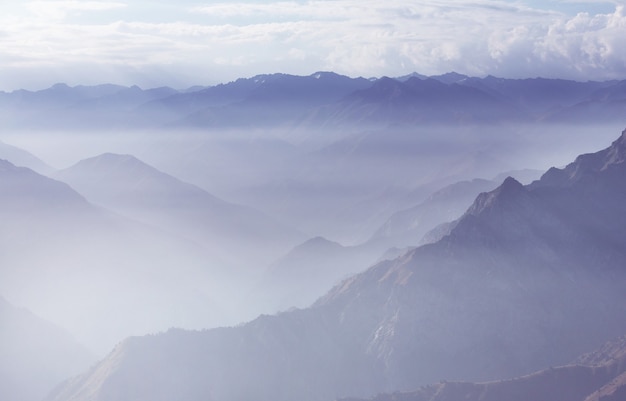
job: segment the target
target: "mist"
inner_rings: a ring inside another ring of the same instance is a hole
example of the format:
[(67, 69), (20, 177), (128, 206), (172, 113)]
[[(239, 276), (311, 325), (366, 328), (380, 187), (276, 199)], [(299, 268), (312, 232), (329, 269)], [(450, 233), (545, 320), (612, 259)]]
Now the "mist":
[[(455, 239), (476, 213), (475, 199), (498, 190), (508, 177), (532, 188), (550, 167), (563, 168), (582, 154), (596, 153), (610, 145), (625, 124), (617, 102), (611, 103), (614, 113), (579, 110), (599, 92), (614, 88), (615, 82), (570, 83), (576, 95), (564, 96), (540, 88), (521, 101), (506, 91), (496, 95), (466, 77), (450, 84), (443, 79), (376, 80), (352, 79), (329, 74), (318, 77), (295, 77), (279, 74), (190, 91), (161, 88), (148, 91), (111, 85), (71, 88), (63, 85), (19, 97), (3, 94), (5, 125), (0, 132), (0, 216), (0, 295), (10, 302), (59, 327), (91, 356), (82, 359), (83, 369), (64, 370), (59, 381), (83, 370), (112, 351), (147, 335), (185, 337), (221, 329), (264, 326), (273, 334), (275, 319), (316, 320), (327, 309), (335, 313), (335, 302), (353, 294), (360, 303), (358, 283), (390, 266), (425, 265), (424, 283), (416, 284), (409, 301), (373, 291), (366, 301), (388, 327), (395, 327), (388, 310), (413, 313), (433, 324), (433, 334), (447, 326), (479, 335), (497, 323), (474, 325), (471, 317), (437, 326), (437, 311), (455, 310), (451, 305), (486, 283), (465, 273), (456, 276), (457, 254), (439, 261), (429, 250), (456, 246)], [(427, 385), (435, 373), (400, 374), (404, 362), (390, 359), (387, 366), (367, 365), (374, 382), (360, 389), (363, 378), (346, 375), (346, 383), (321, 390), (316, 399), (372, 395), (377, 391), (409, 390), (411, 380)], [(487, 258), (468, 238), (467, 267), (506, 265), (513, 271), (533, 263), (561, 246), (556, 239), (547, 236), (546, 253), (532, 226), (527, 237), (511, 239), (510, 249), (494, 247)], [(452, 368), (437, 365), (436, 374), (450, 372), (450, 379), (471, 380), (504, 379), (495, 373), (523, 374), (557, 361), (595, 342), (585, 336), (550, 359), (521, 362), (517, 348), (509, 353), (518, 361), (508, 366), (502, 360), (470, 377), (470, 363)], [(428, 343), (443, 349), (457, 337), (424, 333), (421, 344), (408, 343), (417, 320), (397, 329), (403, 335), (399, 343), (391, 343), (391, 330), (370, 345), (385, 362), (391, 351), (429, 354)], [(332, 341), (344, 331), (367, 343), (371, 320), (358, 314), (327, 329)], [(439, 267), (472, 287), (458, 296), (431, 276)], [(515, 304), (518, 293), (508, 296), (487, 285), (488, 295)], [(527, 272), (512, 275), (530, 287), (537, 279)], [(363, 357), (350, 347), (344, 368)], [(412, 310), (405, 303), (422, 302), (435, 308)], [(533, 301), (527, 312), (541, 314), (541, 305)], [(410, 279), (393, 270), (380, 283), (397, 273), (401, 284)], [(551, 211), (539, 194), (538, 211)], [(221, 387), (225, 400), (239, 392)], [(566, 286), (555, 289), (570, 297), (575, 291)], [(579, 228), (565, 224), (558, 229), (568, 233)], [(572, 112), (585, 119), (568, 123)], [(487, 339), (479, 346), (492, 356)], [(459, 342), (450, 347), (466, 352), (465, 344)], [(545, 95), (543, 102), (522, 106)], [(617, 323), (606, 332), (620, 333)], [(540, 256), (527, 256), (534, 247)], [(302, 351), (310, 358), (315, 349)], [(547, 322), (540, 330), (555, 328)], [(321, 358), (331, 364), (330, 353)]]
[[(255, 131), (250, 138), (244, 131), (208, 132), (171, 130), (114, 132), (34, 132), (4, 135), (3, 140), (28, 151), (53, 168), (47, 177), (66, 183), (85, 201), (78, 206), (49, 210), (50, 190), (32, 194), (42, 205), (12, 205), (4, 224), (13, 244), (4, 255), (7, 267), (0, 292), (10, 300), (64, 326), (92, 349), (104, 353), (125, 336), (156, 332), (173, 327), (196, 329), (241, 323), (263, 313), (269, 314), (294, 306), (305, 307), (343, 278), (363, 270), (381, 258), (388, 248), (420, 245), (418, 240), (375, 241), (371, 239), (393, 214), (417, 205), (437, 191), (455, 183), (478, 178), (492, 181), (495, 189), (498, 176), (534, 169), (536, 178), (549, 167), (563, 165), (577, 155), (607, 145), (615, 128), (602, 126), (582, 127), (559, 125), (504, 127), (497, 125), (466, 127), (438, 125), (434, 127), (356, 132), (329, 144), (296, 143), (280, 130)], [(328, 266), (328, 274), (302, 267), (302, 263), (283, 268), (292, 279), (264, 277), (298, 245), (318, 236), (345, 248), (341, 256), (329, 257), (323, 252), (306, 252), (306, 266)], [(471, 203), (471, 194), (455, 213), (420, 227), (422, 233), (459, 217)], [(81, 162), (100, 158), (101, 165), (94, 169)], [(122, 162), (129, 154), (134, 156), (129, 166)], [(309, 275), (319, 276), (320, 284), (314, 285)], [(326, 138), (333, 135), (331, 131), (314, 133)], [(292, 292), (294, 299), (285, 299), (281, 292)], [(294, 288), (314, 286), (304, 293)], [(108, 160), (102, 156), (109, 153), (116, 155)], [(143, 164), (150, 171), (140, 171)]]

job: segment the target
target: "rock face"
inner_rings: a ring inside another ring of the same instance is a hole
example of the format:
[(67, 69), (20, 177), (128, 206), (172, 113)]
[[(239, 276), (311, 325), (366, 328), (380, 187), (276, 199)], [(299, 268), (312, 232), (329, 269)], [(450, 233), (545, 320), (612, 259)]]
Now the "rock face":
[[(66, 384), (48, 399), (58, 401), (96, 399), (100, 401), (165, 400), (175, 397), (187, 400), (329, 400), (346, 396), (369, 397), (381, 392), (406, 391), (441, 380), (462, 381), (499, 380), (527, 374), (549, 366), (564, 365), (579, 355), (625, 332), (626, 292), (626, 194), (625, 133), (605, 151), (582, 156), (562, 170), (553, 169), (532, 185), (524, 186), (510, 177), (492, 192), (482, 193), (442, 240), (415, 249), (394, 260), (381, 262), (360, 274), (347, 279), (307, 309), (261, 317), (243, 326), (199, 332), (174, 331), (155, 336), (129, 339), (92, 370)], [(597, 374), (581, 368), (573, 371), (554, 371), (553, 377), (588, 377)], [(447, 387), (455, 394), (474, 389), (470, 385), (461, 384)]]

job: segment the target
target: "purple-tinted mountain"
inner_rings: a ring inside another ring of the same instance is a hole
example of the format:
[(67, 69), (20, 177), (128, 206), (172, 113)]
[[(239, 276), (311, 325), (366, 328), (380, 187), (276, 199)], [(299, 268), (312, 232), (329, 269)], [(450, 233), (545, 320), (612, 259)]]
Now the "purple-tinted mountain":
[(224, 322), (221, 308), (216, 303), (218, 285), (215, 279), (216, 272), (223, 271), (224, 266), (215, 256), (193, 243), (148, 227), (93, 205), (66, 184), (40, 175), (27, 168), (15, 166), (5, 161), (0, 161), (0, 292), (15, 302), (26, 307), (35, 313), (68, 329), (82, 342), (93, 349), (107, 349), (122, 336), (165, 329), (171, 325), (202, 327)]
[(66, 84), (58, 83), (47, 89), (36, 91), (20, 90), (9, 93), (1, 92), (0, 99), (5, 106), (19, 107), (23, 109), (31, 107), (40, 107), (52, 109), (54, 108), (59, 109), (77, 104), (84, 101), (91, 100), (113, 95), (126, 88), (122, 86), (108, 84), (93, 86), (80, 86), (71, 87)]
[[(246, 86), (251, 90), (238, 100), (234, 99), (231, 103), (198, 111), (188, 116), (179, 124), (195, 126), (207, 126), (256, 128), (261, 127), (283, 126), (287, 124), (292, 124), (309, 109), (332, 103), (353, 92), (370, 86), (371, 82), (363, 78), (351, 78), (329, 72), (320, 72), (307, 76), (297, 76), (282, 74), (261, 75), (249, 79)], [(240, 87), (244, 82), (236, 81), (231, 85)], [(213, 95), (212, 90), (208, 89), (204, 93)], [(222, 90), (228, 89), (223, 86)]]
[(432, 194), (426, 200), (415, 206), (395, 213), (378, 229), (370, 241), (377, 242), (383, 242), (391, 246), (399, 247), (416, 246), (420, 244), (424, 235), (429, 231), (440, 224), (455, 220), (463, 214), (467, 207), (479, 193), (494, 189), (499, 184), (493, 181), (481, 179), (475, 179), (471, 181), (462, 181), (445, 187)]
[[(368, 240), (393, 213), (415, 205), (443, 186), (463, 180), (470, 180), (476, 177), (491, 177), (502, 171), (509, 171), (516, 167), (503, 156), (507, 148), (500, 149), (499, 138), (516, 134), (504, 129), (480, 130), (481, 142), (473, 141), (471, 128), (405, 128), (370, 130), (345, 136), (328, 145), (285, 161), (282, 171), (267, 178), (265, 183), (259, 180), (236, 194), (240, 202), (247, 201), (270, 214), (284, 217), (305, 232), (318, 234), (345, 244), (357, 244)], [(490, 152), (481, 149), (487, 143)]]
[(539, 176), (539, 171), (529, 170), (522, 170), (499, 174), (494, 180), (476, 179), (456, 182), (437, 190), (420, 203), (411, 207), (394, 213), (374, 234), (370, 239), (368, 243), (384, 244), (388, 247), (395, 247), (402, 248), (424, 244), (424, 236), (439, 225), (451, 222), (459, 218), (465, 211), (468, 205), (482, 192), (494, 189), (509, 175), (517, 177), (522, 181), (530, 182)]
[[(373, 401), (502, 401), (525, 401), (529, 400), (542, 401), (615, 401), (624, 399), (626, 387), (626, 337), (621, 337), (607, 343), (595, 351), (582, 356), (571, 364), (545, 369), (528, 375), (506, 380), (482, 383), (452, 382), (443, 381), (439, 383), (421, 387), (419, 390), (378, 395), (368, 400)], [(366, 401), (362, 399), (347, 398), (340, 401)]]
[(626, 81), (621, 81), (608, 87), (604, 87), (595, 91), (585, 98), (580, 101), (549, 116), (546, 120), (550, 122), (570, 123), (574, 122), (579, 123), (586, 123), (593, 121), (603, 120), (608, 122), (615, 121), (623, 123), (626, 117)]
[(450, 72), (444, 74), (432, 76), (430, 78), (441, 82), (446, 84), (450, 84), (459, 83), (464, 81), (469, 78), (468, 76), (454, 72)]
[(423, 124), (494, 123), (502, 121), (528, 121), (514, 104), (476, 88), (455, 83), (448, 84), (435, 79), (420, 79), (414, 76), (403, 82), (392, 78), (384, 77), (375, 81), (370, 87), (355, 91), (338, 102), (315, 111), (313, 117), (307, 120), (310, 125), (326, 127), (349, 126), (380, 128), (397, 125), (404, 126), (413, 126)]
[(539, 121), (564, 122), (574, 120), (594, 123), (623, 122), (623, 81), (581, 82), (539, 78), (529, 79), (479, 78), (450, 73), (428, 78), (417, 73), (395, 79), (384, 77), (377, 79), (352, 78), (329, 72), (320, 72), (307, 76), (297, 76), (285, 74), (265, 74), (208, 87), (194, 87), (184, 91), (167, 88), (144, 89), (114, 85), (84, 86), (70, 87), (62, 83), (41, 91), (0, 92), (0, 115), (8, 129), (93, 129), (95, 125), (99, 129), (175, 127), (202, 128), (277, 128), (300, 131), (317, 130), (330, 127), (342, 127), (349, 130), (432, 124), (534, 123)]
[(0, 296), (0, 356), (0, 398), (5, 400), (28, 401), (38, 401), (44, 398), (60, 381), (72, 376), (87, 368), (95, 361), (95, 357), (91, 354), (65, 331), (49, 322), (37, 317), (26, 309), (14, 307)]
[(151, 127), (155, 125), (149, 117), (138, 113), (130, 114), (140, 105), (155, 99), (170, 96), (177, 92), (170, 88), (159, 88), (143, 90), (135, 86), (130, 88), (110, 84), (94, 86), (79, 86), (71, 87), (65, 84), (56, 84), (50, 88), (37, 91), (20, 90), (9, 93), (0, 92), (0, 103), (6, 128), (17, 129), (94, 129), (98, 130), (133, 126), (138, 125)]
[(51, 174), (54, 170), (54, 169), (38, 158), (30, 153), (22, 149), (0, 141), (0, 159), (8, 161), (13, 165), (27, 167), (41, 174)]
[(483, 78), (469, 78), (462, 81), (462, 85), (476, 88), (485, 91), (498, 98), (512, 103), (521, 110), (525, 110), (536, 118), (545, 118), (551, 114), (572, 106), (592, 96), (596, 91), (612, 87), (618, 83), (616, 81), (598, 82), (591, 81), (581, 82), (557, 79), (534, 78), (530, 79), (506, 79), (490, 76)]
[(530, 373), (546, 367), (564, 365), (582, 353), (626, 332), (626, 296), (623, 290), (626, 283), (626, 191), (622, 184), (626, 179), (626, 131), (607, 150), (582, 156), (562, 170), (554, 169), (528, 187), (508, 177), (499, 188), (479, 195), (449, 234), (436, 243), (419, 247), (394, 260), (384, 261), (342, 282), (309, 308), (259, 318), (242, 326), (197, 332), (173, 331), (155, 336), (130, 338), (90, 371), (64, 384), (48, 400), (164, 400), (178, 397), (188, 400), (291, 400), (295, 399), (328, 400), (346, 396), (371, 397), (380, 392), (407, 391), (444, 379), (452, 381), (480, 381), (501, 380)]
[[(68, 183), (91, 201), (129, 217), (192, 240), (210, 249), (213, 254), (220, 255), (222, 259), (235, 263), (256, 264), (257, 269), (273, 260), (302, 240), (301, 234), (254, 209), (227, 202), (212, 195), (197, 186), (183, 182), (146, 164), (133, 156), (107, 153), (93, 158), (83, 160), (54, 176)], [(240, 249), (246, 249), (246, 254), (241, 254)]]
[(257, 294), (272, 303), (266, 310), (286, 310), (293, 307), (307, 307), (336, 284), (349, 276), (359, 273), (378, 259), (383, 250), (381, 246), (370, 245), (360, 246), (343, 246), (336, 242), (330, 241), (322, 237), (314, 237), (295, 247), (269, 266), (266, 273), (258, 285)]

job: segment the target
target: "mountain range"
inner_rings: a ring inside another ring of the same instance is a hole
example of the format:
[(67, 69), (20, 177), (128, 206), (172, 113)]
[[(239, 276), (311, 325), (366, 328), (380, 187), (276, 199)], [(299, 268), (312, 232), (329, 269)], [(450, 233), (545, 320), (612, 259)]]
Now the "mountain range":
[[(107, 153), (94, 157), (85, 159), (70, 167), (57, 172), (54, 177), (69, 184), (92, 202), (130, 218), (193, 241), (210, 250), (212, 254), (234, 266), (255, 265), (259, 268), (269, 263), (302, 240), (304, 235), (252, 208), (227, 202), (194, 185), (186, 183), (168, 174), (162, 172), (132, 156)], [(254, 273), (248, 266), (247, 274)], [(245, 254), (237, 251), (246, 248)]]
[[(608, 149), (580, 156), (564, 168), (551, 168), (537, 181), (525, 186), (509, 176), (497, 189), (482, 193), (439, 241), (413, 249), (395, 259), (383, 261), (342, 282), (308, 308), (263, 316), (240, 326), (199, 331), (172, 330), (157, 335), (129, 338), (117, 346), (108, 357), (85, 373), (64, 383), (47, 400), (168, 400), (174, 398), (189, 400), (332, 400), (343, 396), (372, 397), (379, 392), (407, 392), (443, 379), (450, 381), (491, 381), (526, 375), (549, 366), (560, 366), (626, 332), (626, 299), (623, 289), (626, 284), (626, 191), (622, 185), (626, 177), (626, 130)], [(613, 379), (605, 372), (614, 368), (607, 366), (595, 369), (599, 386), (584, 387), (584, 398), (596, 390), (607, 393), (606, 384)], [(444, 391), (473, 391), (470, 385), (443, 386)], [(588, 378), (589, 368), (572, 372)]]
[(67, 184), (41, 175), (25, 167), (18, 167), (6, 161), (0, 160), (0, 215), (3, 223), (0, 229), (0, 292), (12, 301), (65, 328), (84, 344), (97, 352), (110, 348), (120, 338), (132, 332), (141, 333), (163, 330), (173, 324), (191, 327), (204, 327), (228, 321), (218, 294), (225, 292), (227, 276), (223, 261), (207, 250), (192, 242), (119, 215), (89, 202)]
[(374, 79), (352, 78), (329, 72), (318, 72), (308, 76), (281, 74), (265, 74), (208, 87), (195, 87), (184, 90), (165, 88), (145, 89), (115, 85), (83, 86), (70, 87), (62, 83), (41, 91), (0, 92), (0, 102), (6, 127), (13, 129), (51, 129), (94, 128), (103, 129), (173, 127), (254, 128), (279, 126), (291, 130), (326, 129), (332, 127), (386, 127), (393, 125), (505, 122), (512, 123), (544, 121), (549, 122), (587, 122), (594, 123), (612, 121), (624, 123), (624, 81), (579, 82), (556, 79), (506, 79), (489, 76), (480, 78), (453, 73), (429, 77), (416, 74), (398, 78), (383, 77)]

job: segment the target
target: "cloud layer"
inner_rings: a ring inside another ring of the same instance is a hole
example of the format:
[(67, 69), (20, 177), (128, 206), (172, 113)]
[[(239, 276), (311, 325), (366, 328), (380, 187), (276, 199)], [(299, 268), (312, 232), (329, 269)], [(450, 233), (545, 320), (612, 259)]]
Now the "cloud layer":
[(332, 0), (188, 4), (181, 2), (177, 9), (159, 2), (124, 1), (27, 1), (20, 7), (0, 6), (0, 75), (9, 78), (0, 84), (0, 91), (21, 87), (44, 87), (60, 80), (72, 84), (110, 82), (148, 86), (164, 84), (179, 86), (215, 83), (266, 72), (309, 74), (318, 70), (331, 70), (353, 76), (401, 75), (414, 71), (430, 75), (453, 71), (479, 76), (489, 74), (506, 77), (561, 77), (581, 80), (626, 79), (626, 19), (623, 6), (617, 5), (609, 13), (581, 12), (570, 15), (556, 9), (538, 9), (523, 1), (483, 0), (466, 1), (460, 0), (413, 1)]

